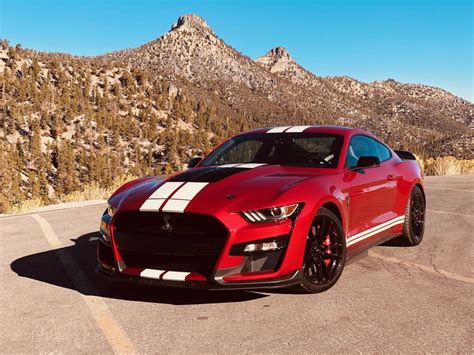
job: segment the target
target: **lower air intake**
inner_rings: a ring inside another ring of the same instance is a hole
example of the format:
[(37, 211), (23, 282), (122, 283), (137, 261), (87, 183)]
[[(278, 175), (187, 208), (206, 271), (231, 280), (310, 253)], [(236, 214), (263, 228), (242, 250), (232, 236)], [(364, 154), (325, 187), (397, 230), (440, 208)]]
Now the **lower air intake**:
[(268, 271), (272, 271), (276, 270), (279, 265), (283, 250), (280, 249), (275, 251), (267, 252), (261, 254), (251, 255), (248, 257), (247, 261), (242, 270), (242, 273), (259, 272)]

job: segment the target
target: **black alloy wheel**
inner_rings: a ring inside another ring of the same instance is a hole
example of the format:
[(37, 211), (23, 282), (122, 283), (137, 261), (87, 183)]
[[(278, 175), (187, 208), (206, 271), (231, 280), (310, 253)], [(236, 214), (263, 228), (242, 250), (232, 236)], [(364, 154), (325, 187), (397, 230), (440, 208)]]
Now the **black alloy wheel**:
[(424, 195), (420, 187), (416, 185), (412, 190), (409, 202), (408, 202), (405, 215), (405, 222), (402, 236), (404, 241), (406, 245), (414, 246), (418, 245), (422, 241), (424, 233), (425, 225), (426, 203)]
[(313, 220), (308, 233), (303, 268), (304, 277), (301, 286), (307, 293), (317, 293), (327, 290), (335, 284), (340, 276), (344, 267), (346, 254), (346, 249), (345, 238), (341, 223), (335, 214), (325, 208), (321, 208)]

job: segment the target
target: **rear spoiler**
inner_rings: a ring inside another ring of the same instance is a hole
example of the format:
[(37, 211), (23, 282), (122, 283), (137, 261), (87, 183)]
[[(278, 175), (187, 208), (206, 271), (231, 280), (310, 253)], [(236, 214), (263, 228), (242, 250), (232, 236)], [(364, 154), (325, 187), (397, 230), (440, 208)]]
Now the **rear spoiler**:
[(410, 152), (406, 151), (398, 150), (393, 151), (403, 160), (416, 160), (416, 158), (414, 154)]

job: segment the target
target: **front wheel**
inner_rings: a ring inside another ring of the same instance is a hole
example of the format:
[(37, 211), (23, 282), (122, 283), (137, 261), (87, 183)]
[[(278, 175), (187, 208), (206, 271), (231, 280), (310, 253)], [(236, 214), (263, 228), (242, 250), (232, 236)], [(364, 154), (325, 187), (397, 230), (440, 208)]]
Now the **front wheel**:
[(342, 225), (336, 215), (326, 208), (321, 208), (314, 218), (308, 233), (307, 238), (303, 268), (303, 280), (300, 286), (306, 293), (318, 293), (326, 290), (333, 286), (337, 281), (342, 273), (345, 264), (346, 252), (346, 245)]

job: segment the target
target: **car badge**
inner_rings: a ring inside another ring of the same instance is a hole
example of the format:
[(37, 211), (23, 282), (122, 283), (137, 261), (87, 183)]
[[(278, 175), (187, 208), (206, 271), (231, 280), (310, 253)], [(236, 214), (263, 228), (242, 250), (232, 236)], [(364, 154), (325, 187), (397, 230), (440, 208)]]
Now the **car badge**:
[(161, 226), (161, 230), (170, 232), (173, 228), (169, 222), (171, 218), (171, 216), (167, 214), (163, 217), (164, 224)]

